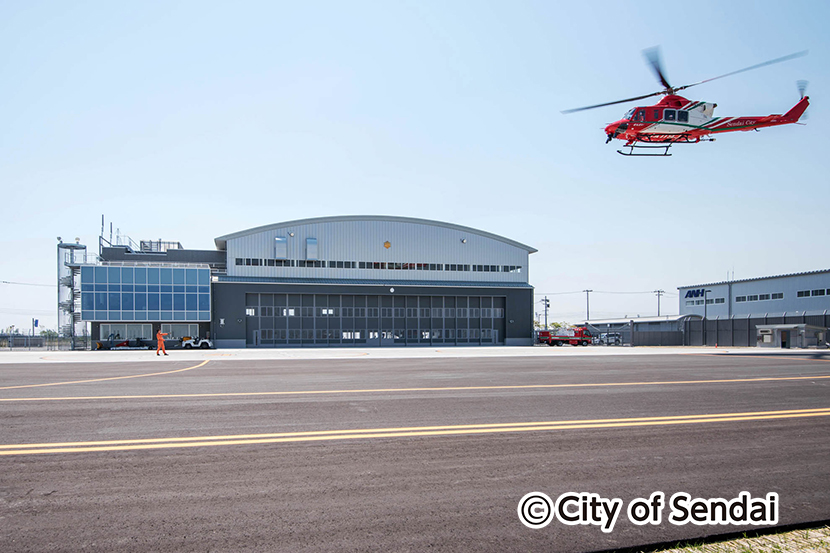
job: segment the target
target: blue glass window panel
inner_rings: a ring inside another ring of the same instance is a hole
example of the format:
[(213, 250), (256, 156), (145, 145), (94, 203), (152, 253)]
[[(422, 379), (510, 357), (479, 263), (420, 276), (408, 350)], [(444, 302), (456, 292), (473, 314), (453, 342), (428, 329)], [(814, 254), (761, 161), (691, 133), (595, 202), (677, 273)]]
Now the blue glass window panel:
[(182, 285), (174, 285), (172, 291), (175, 293), (185, 293), (185, 289), (186, 287)]
[(95, 297), (93, 293), (82, 293), (82, 311), (93, 311), (95, 307)]
[(197, 294), (186, 294), (185, 299), (185, 309), (188, 311), (193, 311), (197, 310)]
[(178, 321), (182, 321), (186, 320), (185, 312), (183, 311), (175, 311), (174, 310), (172, 319)]
[(135, 314), (135, 320), (140, 321), (148, 320), (147, 317), (147, 312), (145, 311), (136, 311)]
[(82, 292), (93, 292), (95, 287), (94, 284), (82, 284), (81, 287)]
[(156, 321), (160, 320), (160, 312), (158, 311), (148, 311), (147, 315), (148, 317), (147, 321), (148, 320)]
[(103, 292), (95, 292), (95, 311), (102, 310), (102, 311), (107, 309), (107, 293)]
[(158, 285), (148, 285), (147, 287), (147, 291), (153, 293), (153, 292), (158, 293), (160, 290), (160, 286)]
[(107, 320), (112, 321), (116, 321), (120, 320), (120, 311), (108, 311)]
[(110, 311), (117, 310), (121, 310), (120, 303), (121, 305), (120, 298), (120, 293), (110, 292), (108, 295), (108, 308)]
[(95, 284), (107, 284), (107, 267), (95, 267)]
[(134, 282), (137, 284), (146, 284), (147, 280), (147, 268), (135, 268), (134, 273)]
[(173, 309), (173, 298), (172, 294), (161, 294), (161, 310), (168, 310), (168, 311)]
[(173, 284), (178, 284), (185, 285), (185, 269), (173, 269)]
[(210, 313), (208, 312), (204, 312), (200, 311), (199, 314), (199, 320), (202, 321), (210, 321)]
[(198, 309), (201, 311), (210, 311), (210, 296), (207, 294), (198, 294)]
[(84, 311), (82, 314), (82, 320), (89, 321), (94, 320), (94, 313), (91, 311)]
[(112, 284), (113, 283), (119, 284), (121, 281), (121, 272), (120, 268), (116, 267), (108, 267), (108, 282)]
[(173, 294), (173, 310), (185, 310), (185, 294)]
[(173, 315), (172, 311), (161, 311), (160, 314), (159, 320), (165, 321), (169, 321), (173, 320)]
[[(148, 310), (156, 310), (156, 311), (160, 309), (160, 295), (151, 293), (147, 295), (147, 300)], [(156, 314), (156, 319), (158, 316)]]
[(147, 294), (143, 293), (136, 293), (134, 297), (134, 307), (136, 311), (143, 311), (147, 309)]
[(186, 314), (186, 319), (189, 321), (197, 321), (198, 319), (198, 313), (194, 311), (188, 311)]
[(132, 292), (133, 290), (133, 285), (126, 285), (122, 284), (121, 289), (122, 292)]
[(198, 288), (198, 292), (201, 294), (209, 294), (209, 286), (199, 286)]
[(198, 284), (198, 269), (186, 269), (186, 284), (190, 285), (194, 285)]
[(134, 308), (134, 295), (131, 293), (121, 293), (121, 309), (125, 311), (128, 310), (132, 311)]
[(134, 268), (130, 267), (125, 267), (121, 269), (121, 283), (133, 283), (134, 272)]
[(130, 311), (122, 311), (121, 316), (121, 320), (134, 320), (134, 312)]
[(96, 284), (95, 287), (95, 291), (98, 292), (106, 292), (107, 290), (107, 285), (105, 284)]
[(121, 285), (115, 284), (110, 284), (108, 288), (109, 291), (112, 292), (120, 292), (121, 290)]
[(94, 267), (84, 266), (86, 267), (81, 267), (81, 283), (94, 283)]
[(169, 268), (161, 268), (160, 271), (161, 284), (172, 284), (172, 274), (173, 270)]
[(210, 279), (210, 274), (208, 269), (197, 269), (198, 275), (198, 284), (203, 285), (209, 285)]
[(147, 286), (145, 285), (138, 285), (138, 284), (134, 286), (134, 291), (143, 293), (147, 292)]
[(159, 288), (161, 288), (161, 292), (166, 292), (168, 293), (173, 291), (173, 287), (170, 285), (163, 285)]
[(147, 268), (147, 284), (159, 284), (160, 282), (159, 268)]

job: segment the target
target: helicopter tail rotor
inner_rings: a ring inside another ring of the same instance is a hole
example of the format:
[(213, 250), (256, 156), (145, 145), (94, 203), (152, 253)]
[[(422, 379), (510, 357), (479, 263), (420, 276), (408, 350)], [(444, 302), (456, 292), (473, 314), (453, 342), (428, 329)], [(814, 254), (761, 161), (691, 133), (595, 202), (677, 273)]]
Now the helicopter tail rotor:
[[(797, 86), (801, 99), (804, 99), (807, 86), (808, 86), (809, 82), (805, 80), (797, 80)], [(801, 121), (809, 119), (809, 109), (807, 109), (800, 118)]]
[(806, 89), (809, 83), (809, 81), (804, 80), (800, 80), (798, 81), (797, 82), (797, 87), (800, 94), (800, 98), (803, 99), (805, 95)]

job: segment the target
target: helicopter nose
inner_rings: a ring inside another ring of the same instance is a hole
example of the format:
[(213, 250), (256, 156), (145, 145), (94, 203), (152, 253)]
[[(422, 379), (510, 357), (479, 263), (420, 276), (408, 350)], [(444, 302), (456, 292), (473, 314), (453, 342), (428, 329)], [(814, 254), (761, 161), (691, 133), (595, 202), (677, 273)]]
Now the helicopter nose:
[(628, 126), (627, 122), (622, 121), (618, 121), (610, 124), (606, 126), (605, 131), (608, 138), (607, 142), (610, 142), (610, 140), (626, 132)]

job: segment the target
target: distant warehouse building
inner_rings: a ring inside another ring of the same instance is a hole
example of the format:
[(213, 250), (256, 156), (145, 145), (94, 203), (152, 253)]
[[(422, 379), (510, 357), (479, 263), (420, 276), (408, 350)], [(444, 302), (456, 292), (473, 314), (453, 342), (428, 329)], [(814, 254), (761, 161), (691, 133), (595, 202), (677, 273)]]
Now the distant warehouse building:
[(218, 347), (273, 347), (467, 345), (531, 345), (532, 339), (533, 290), (528, 281), (528, 257), (536, 249), (494, 234), (449, 223), (410, 218), (381, 216), (346, 216), (297, 220), (249, 229), (215, 238), (216, 250), (184, 250), (176, 243), (163, 247), (140, 247), (106, 244), (95, 263), (73, 262), (80, 299), (80, 319), (90, 323), (94, 341), (116, 334), (123, 339), (152, 339), (158, 329), (175, 338), (187, 335), (210, 336)]
[[(689, 345), (734, 345), (747, 346), (775, 344), (781, 347), (803, 347), (821, 344), (826, 338), (820, 330), (830, 326), (830, 269), (808, 272), (678, 287), (680, 315), (697, 315), (705, 319), (701, 321), (690, 320), (686, 322), (686, 335)], [(763, 342), (771, 329), (774, 333), (767, 343)], [(763, 327), (765, 332), (761, 333), (758, 327)]]

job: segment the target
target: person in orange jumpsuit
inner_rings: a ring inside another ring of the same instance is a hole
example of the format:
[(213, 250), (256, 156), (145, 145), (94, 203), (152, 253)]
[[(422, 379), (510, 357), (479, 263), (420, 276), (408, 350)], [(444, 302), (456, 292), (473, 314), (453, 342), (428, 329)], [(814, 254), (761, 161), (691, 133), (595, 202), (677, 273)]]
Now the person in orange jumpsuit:
[(164, 343), (164, 337), (168, 333), (162, 333), (160, 329), (156, 334), (157, 344), (157, 356), (159, 355), (159, 351), (163, 352), (166, 357), (167, 355)]

